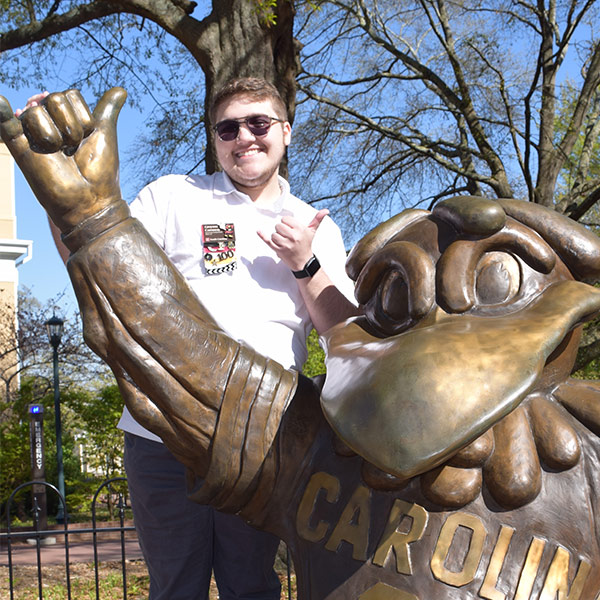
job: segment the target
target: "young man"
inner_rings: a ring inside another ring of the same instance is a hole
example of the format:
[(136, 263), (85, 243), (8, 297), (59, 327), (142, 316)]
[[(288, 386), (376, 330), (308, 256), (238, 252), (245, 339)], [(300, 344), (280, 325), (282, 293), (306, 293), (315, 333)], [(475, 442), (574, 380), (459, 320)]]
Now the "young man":
[[(132, 216), (137, 217), (182, 273), (218, 324), (230, 335), (285, 366), (300, 370), (306, 357), (305, 339), (313, 325), (320, 333), (355, 312), (355, 307), (335, 286), (352, 298), (352, 286), (344, 271), (345, 253), (339, 230), (327, 216), (327, 210), (317, 211), (290, 194), (288, 183), (278, 176), (279, 166), (292, 136), (285, 106), (275, 87), (261, 79), (242, 79), (231, 82), (215, 95), (210, 116), (215, 132), (216, 153), (223, 172), (207, 176), (166, 175), (145, 188), (131, 205)], [(151, 599), (206, 599), (212, 568), (223, 600), (249, 598), (273, 600), (280, 598), (280, 584), (272, 568), (279, 540), (272, 535), (255, 530), (236, 517), (187, 500), (184, 468), (153, 434), (141, 428), (126, 411), (119, 425), (125, 432), (125, 461), (137, 530), (151, 576)]]
[[(357, 312), (352, 302), (353, 287), (344, 270), (346, 256), (341, 235), (325, 210), (317, 211), (290, 194), (288, 182), (279, 177), (279, 166), (292, 137), (285, 106), (275, 87), (261, 79), (250, 78), (231, 81), (213, 99), (210, 117), (215, 133), (216, 154), (223, 172), (205, 176), (170, 175), (159, 179), (143, 189), (129, 207), (188, 282), (215, 321), (228, 335), (288, 368), (300, 370), (306, 358), (306, 337), (313, 326), (320, 333)], [(274, 600), (280, 598), (280, 584), (272, 568), (279, 540), (272, 535), (255, 530), (238, 518), (188, 500), (185, 469), (163, 445), (160, 438), (138, 424), (126, 409), (118, 426), (125, 431), (125, 462), (137, 530), (151, 578), (150, 600), (206, 600), (213, 569), (221, 600), (247, 599)], [(69, 254), (54, 227), (55, 238), (65, 262)], [(28, 107), (42, 103), (47, 93), (31, 98)]]

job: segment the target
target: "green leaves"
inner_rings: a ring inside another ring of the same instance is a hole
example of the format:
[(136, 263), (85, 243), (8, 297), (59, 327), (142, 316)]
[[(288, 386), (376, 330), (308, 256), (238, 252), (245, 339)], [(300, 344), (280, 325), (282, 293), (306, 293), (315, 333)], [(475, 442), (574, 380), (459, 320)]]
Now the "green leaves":
[(276, 12), (277, 4), (277, 0), (251, 0), (255, 6), (255, 11), (263, 25), (270, 27), (276, 25), (277, 21), (277, 16)]
[(324, 352), (319, 343), (318, 335), (313, 328), (308, 338), (307, 343), (308, 357), (303, 367), (302, 373), (308, 377), (314, 377), (325, 373), (326, 371), (324, 359), (325, 357)]

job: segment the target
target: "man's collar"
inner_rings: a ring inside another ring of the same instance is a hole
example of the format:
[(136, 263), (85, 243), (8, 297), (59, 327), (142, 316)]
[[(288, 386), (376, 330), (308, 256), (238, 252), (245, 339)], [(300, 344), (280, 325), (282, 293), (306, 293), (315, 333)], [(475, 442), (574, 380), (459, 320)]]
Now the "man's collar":
[[(239, 201), (255, 205), (251, 198), (246, 194), (238, 190), (225, 172), (219, 172), (215, 174), (213, 189), (214, 196), (228, 196), (236, 198)], [(288, 181), (278, 175), (278, 180), (281, 193), (277, 199), (270, 205), (266, 205), (262, 204), (256, 207), (257, 209), (272, 212), (276, 214), (281, 212), (284, 206), (285, 200), (290, 196), (290, 187)]]

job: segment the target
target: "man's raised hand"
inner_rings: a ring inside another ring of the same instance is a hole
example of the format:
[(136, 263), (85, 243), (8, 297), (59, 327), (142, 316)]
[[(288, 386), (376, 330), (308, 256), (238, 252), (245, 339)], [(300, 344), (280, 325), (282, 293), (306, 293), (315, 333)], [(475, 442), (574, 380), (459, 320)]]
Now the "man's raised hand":
[(28, 108), (16, 119), (7, 100), (0, 95), (0, 135), (23, 172), (33, 191), (56, 225), (65, 233), (87, 218), (120, 200), (116, 127), (117, 118), (126, 98), (126, 92), (121, 88), (112, 88), (103, 95), (92, 114), (78, 91), (74, 90), (47, 95), (39, 105)]
[(320, 209), (308, 225), (303, 225), (296, 219), (289, 217), (283, 217), (280, 223), (276, 225), (275, 231), (270, 237), (261, 231), (257, 232), (259, 236), (291, 270), (301, 270), (313, 254), (312, 249), (312, 242), (318, 228), (323, 220), (329, 213), (329, 209)]

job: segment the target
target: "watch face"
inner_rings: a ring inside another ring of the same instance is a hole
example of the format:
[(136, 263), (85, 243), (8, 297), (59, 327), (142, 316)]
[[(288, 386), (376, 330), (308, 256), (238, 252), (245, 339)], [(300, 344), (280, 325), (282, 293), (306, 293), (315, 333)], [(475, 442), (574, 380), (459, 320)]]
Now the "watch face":
[(293, 275), (298, 279), (300, 279), (314, 276), (314, 275), (320, 268), (320, 264), (317, 258), (313, 255), (307, 262), (302, 270), (296, 271), (292, 271)]
[(320, 268), (320, 264), (317, 258), (313, 255), (314, 256), (310, 259), (305, 267), (305, 270), (310, 277), (314, 276), (319, 269)]

